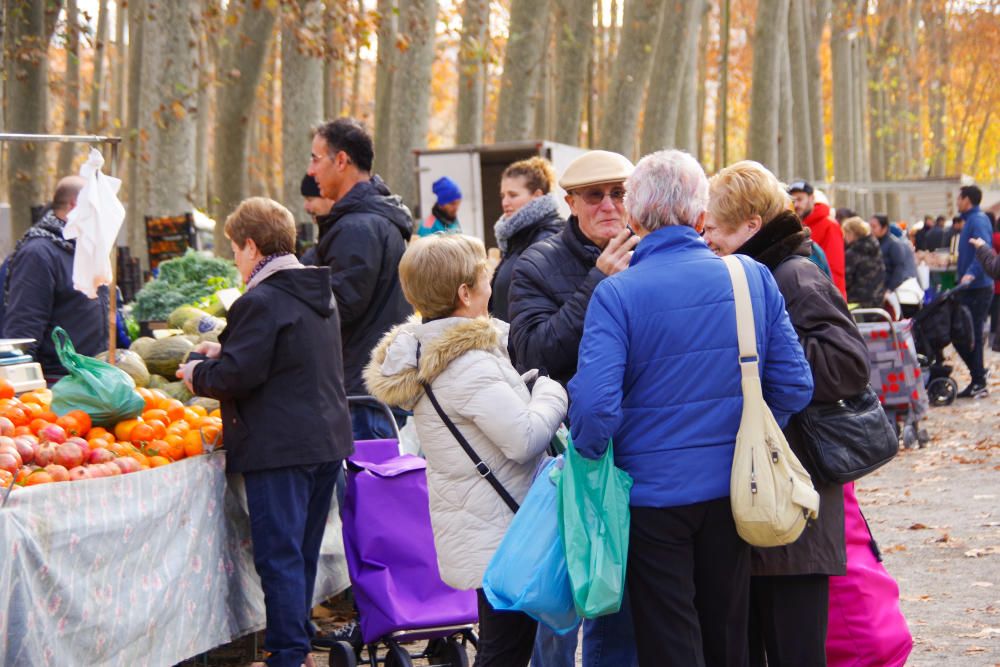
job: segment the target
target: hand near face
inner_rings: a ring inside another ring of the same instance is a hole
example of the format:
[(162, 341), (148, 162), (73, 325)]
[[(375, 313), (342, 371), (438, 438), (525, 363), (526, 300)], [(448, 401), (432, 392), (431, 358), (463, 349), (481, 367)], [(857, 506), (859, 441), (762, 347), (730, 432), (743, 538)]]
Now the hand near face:
[(635, 247), (639, 242), (639, 237), (631, 233), (630, 229), (626, 227), (609, 241), (597, 260), (596, 267), (607, 276), (613, 275), (627, 268), (631, 259)]

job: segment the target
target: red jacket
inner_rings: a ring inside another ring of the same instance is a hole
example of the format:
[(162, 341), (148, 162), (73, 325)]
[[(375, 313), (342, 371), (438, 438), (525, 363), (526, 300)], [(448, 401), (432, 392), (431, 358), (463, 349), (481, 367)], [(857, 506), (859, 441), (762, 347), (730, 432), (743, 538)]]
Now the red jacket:
[(816, 202), (810, 214), (801, 222), (811, 230), (812, 240), (820, 245), (826, 256), (830, 268), (832, 280), (846, 300), (845, 262), (845, 248), (842, 230), (839, 224), (829, 217), (830, 209), (828, 205)]

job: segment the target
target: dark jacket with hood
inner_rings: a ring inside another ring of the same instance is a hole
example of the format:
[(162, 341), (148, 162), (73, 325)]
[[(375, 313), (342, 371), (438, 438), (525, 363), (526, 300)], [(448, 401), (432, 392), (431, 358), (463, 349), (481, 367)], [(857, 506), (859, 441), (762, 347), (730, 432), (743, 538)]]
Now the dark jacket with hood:
[(221, 357), (202, 362), (194, 368), (192, 382), (196, 394), (220, 399), (228, 472), (246, 472), (339, 461), (353, 452), (352, 431), (344, 387), (344, 368), (340, 355), (328, 351), (340, 349), (340, 326), (335, 299), (330, 288), (330, 271), (326, 267), (282, 270), (270, 276), (236, 300), (228, 314), (226, 327), (219, 338), (222, 348)]
[(587, 308), (595, 287), (607, 276), (595, 266), (601, 250), (580, 231), (577, 217), (571, 216), (560, 234), (549, 237), (525, 250), (514, 265), (509, 293), (510, 339), (509, 348), (516, 368), (521, 372), (536, 368), (544, 370), (554, 379), (565, 386), (576, 372), (579, 350)]
[(396, 324), (405, 321), (413, 311), (405, 299), (399, 282), (398, 265), (411, 234), (413, 222), (410, 212), (377, 175), (369, 181), (358, 183), (334, 205), (329, 214), (318, 219), (319, 235), (318, 244), (303, 255), (302, 263), (331, 268), (331, 283), (339, 311), (346, 387), (348, 394), (365, 394), (365, 389), (361, 374), (371, 352), (383, 334)]
[(547, 196), (534, 199), (512, 215), (503, 217), (497, 221), (494, 231), (503, 256), (494, 274), (490, 304), (490, 312), (495, 318), (510, 322), (509, 299), (509, 291), (514, 267), (523, 252), (529, 247), (562, 231), (564, 222), (559, 214), (557, 205), (553, 197)]
[(894, 291), (905, 281), (910, 278), (918, 278), (914, 253), (908, 242), (895, 237), (887, 232), (878, 242), (880, 246), (885, 268), (885, 277), (886, 289)]
[[(815, 402), (831, 402), (856, 395), (868, 385), (870, 371), (866, 344), (850, 316), (843, 298), (833, 283), (808, 259), (810, 248), (800, 222), (794, 214), (788, 211), (766, 224), (736, 252), (755, 258), (770, 269), (785, 300), (787, 311), (813, 373)], [(844, 503), (842, 486), (821, 484), (813, 473), (814, 484), (820, 495), (820, 512), (817, 521), (811, 522), (797, 541), (790, 545), (772, 548), (753, 548), (751, 564), (752, 574), (757, 576), (818, 574), (843, 575), (846, 571), (846, 552), (844, 532)], [(790, 446), (805, 465), (807, 460), (802, 454), (803, 439), (794, 417), (784, 431)]]
[(25, 234), (10, 258), (4, 292), (5, 311), (3, 323), (3, 338), (32, 338), (38, 342), (27, 349), (42, 366), (44, 375), (50, 381), (66, 376), (67, 372), (60, 362), (51, 335), (56, 325), (65, 329), (77, 352), (91, 357), (108, 349), (108, 289), (102, 286), (98, 291), (98, 298), (92, 299), (74, 288), (72, 279), (75, 242), (61, 238), (65, 223), (50, 211)]
[(878, 241), (873, 236), (869, 235), (852, 241), (845, 249), (845, 274), (848, 303), (855, 303), (864, 308), (881, 308), (884, 299), (885, 287), (885, 266)]

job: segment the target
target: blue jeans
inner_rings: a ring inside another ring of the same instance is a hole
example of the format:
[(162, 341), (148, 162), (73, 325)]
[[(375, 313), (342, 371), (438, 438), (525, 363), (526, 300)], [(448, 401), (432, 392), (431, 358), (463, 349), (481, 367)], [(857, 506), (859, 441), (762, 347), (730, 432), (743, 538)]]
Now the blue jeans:
[[(629, 599), (626, 591), (619, 613), (583, 621), (583, 667), (634, 667), (638, 666)], [(575, 630), (561, 636), (539, 622), (531, 663), (532, 667), (574, 667), (578, 639)]]
[[(364, 440), (394, 439), (396, 436), (388, 417), (382, 409), (371, 405), (359, 404), (351, 404), (350, 409), (354, 441)], [(394, 412), (397, 425), (401, 428), (407, 419), (406, 415)]]
[(268, 667), (300, 667), (311, 648), (310, 614), (320, 549), (331, 502), (336, 477), (340, 461), (314, 465), (296, 466), (244, 473), (255, 568), (260, 578), (266, 607), (265, 649), (271, 654), (267, 660)]

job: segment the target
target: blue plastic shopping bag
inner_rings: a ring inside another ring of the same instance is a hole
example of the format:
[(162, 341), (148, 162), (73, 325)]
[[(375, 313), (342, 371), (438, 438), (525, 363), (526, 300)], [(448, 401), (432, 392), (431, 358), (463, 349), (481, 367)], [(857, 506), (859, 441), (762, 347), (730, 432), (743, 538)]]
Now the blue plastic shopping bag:
[(564, 547), (559, 527), (557, 482), (560, 472), (561, 459), (554, 459), (546, 465), (537, 477), (488, 566), (484, 578), (484, 591), (491, 605), (498, 610), (513, 610), (526, 613), (559, 634), (565, 634), (575, 629), (581, 621), (576, 612), (569, 580)]
[(565, 454), (565, 463), (559, 483), (559, 517), (566, 553), (567, 566), (577, 612), (586, 619), (619, 612), (624, 592), (626, 563), (628, 551), (630, 513), (629, 508), (630, 492), (633, 482), (629, 474), (615, 466), (611, 442), (601, 459), (591, 460), (581, 456), (570, 441)]

